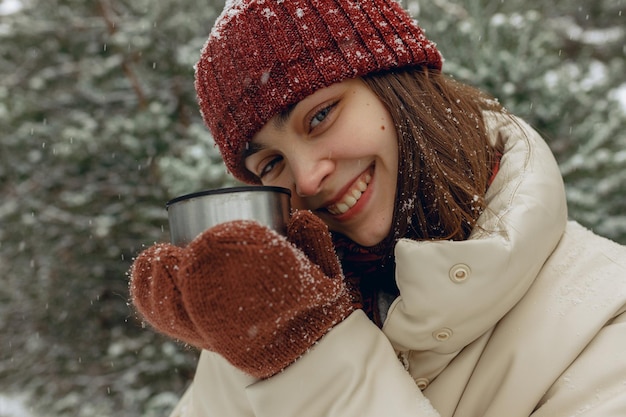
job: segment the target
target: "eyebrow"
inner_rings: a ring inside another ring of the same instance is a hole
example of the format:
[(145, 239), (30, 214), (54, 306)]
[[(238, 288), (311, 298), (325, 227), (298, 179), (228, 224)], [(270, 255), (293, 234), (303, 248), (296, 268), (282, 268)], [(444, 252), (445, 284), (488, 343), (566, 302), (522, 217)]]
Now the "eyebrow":
[(290, 118), (291, 114), (296, 106), (297, 103), (296, 103), (289, 106), (285, 109), (279, 112), (275, 117), (273, 122), (275, 127), (278, 129), (282, 129)]
[(245, 147), (241, 154), (242, 161), (245, 161), (245, 159), (262, 150), (266, 148), (264, 145), (252, 142), (247, 142), (249, 143), (246, 143)]
[[(276, 115), (273, 119), (273, 123), (276, 129), (280, 130), (284, 128), (297, 104), (298, 103), (294, 103), (278, 113)], [(248, 142), (245, 147), (241, 154), (243, 162), (247, 158), (262, 150), (267, 147), (264, 145), (252, 142)]]

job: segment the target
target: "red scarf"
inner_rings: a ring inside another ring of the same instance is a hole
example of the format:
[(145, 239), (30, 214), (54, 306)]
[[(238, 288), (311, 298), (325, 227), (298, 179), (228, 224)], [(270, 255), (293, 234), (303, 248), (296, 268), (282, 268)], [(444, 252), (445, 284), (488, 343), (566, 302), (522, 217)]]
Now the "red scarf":
[(345, 278), (357, 305), (361, 308), (376, 325), (382, 327), (382, 321), (379, 308), (378, 297), (382, 291), (396, 297), (400, 294), (395, 282), (395, 264), (393, 260), (373, 252), (353, 242), (347, 238), (339, 235), (335, 237), (335, 247), (341, 263)]

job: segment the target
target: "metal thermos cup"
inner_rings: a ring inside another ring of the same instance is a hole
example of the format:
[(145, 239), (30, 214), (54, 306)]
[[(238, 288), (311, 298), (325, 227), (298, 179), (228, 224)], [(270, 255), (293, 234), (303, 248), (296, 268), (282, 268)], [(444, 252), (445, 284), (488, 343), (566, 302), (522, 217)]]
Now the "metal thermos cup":
[(290, 190), (285, 188), (266, 186), (244, 186), (209, 190), (183, 195), (173, 199), (166, 203), (172, 244), (179, 246), (185, 246), (206, 229), (221, 223), (236, 220), (254, 220), (284, 235), (286, 234), (286, 229), (290, 214)]

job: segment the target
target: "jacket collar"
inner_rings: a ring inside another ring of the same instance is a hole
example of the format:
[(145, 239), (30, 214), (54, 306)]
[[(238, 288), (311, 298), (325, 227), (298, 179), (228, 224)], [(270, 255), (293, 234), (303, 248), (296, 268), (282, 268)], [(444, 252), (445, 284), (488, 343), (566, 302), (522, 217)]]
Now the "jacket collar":
[(490, 329), (521, 299), (532, 284), (544, 263), (556, 246), (565, 228), (567, 213), (563, 181), (556, 162), (545, 141), (524, 122), (509, 115), (486, 115), (487, 127), (493, 141), (502, 141), (504, 148), (499, 170), (486, 195), (488, 206), (477, 222), (476, 228), (467, 241), (426, 241), (400, 240), (396, 246), (396, 280), (401, 294), (390, 308), (383, 330), (398, 350), (432, 350), (448, 354), (457, 352)]

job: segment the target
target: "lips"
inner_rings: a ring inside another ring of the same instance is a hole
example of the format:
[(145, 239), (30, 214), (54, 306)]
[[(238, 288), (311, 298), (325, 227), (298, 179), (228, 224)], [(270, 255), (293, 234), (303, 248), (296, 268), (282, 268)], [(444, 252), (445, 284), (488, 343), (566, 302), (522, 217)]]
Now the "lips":
[(357, 203), (367, 188), (372, 178), (370, 173), (366, 172), (357, 179), (349, 190), (343, 195), (339, 201), (327, 207), (328, 212), (333, 215), (340, 215), (345, 213)]

